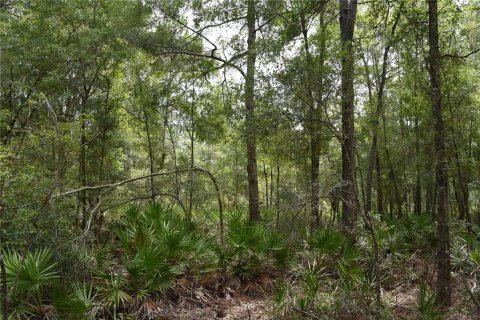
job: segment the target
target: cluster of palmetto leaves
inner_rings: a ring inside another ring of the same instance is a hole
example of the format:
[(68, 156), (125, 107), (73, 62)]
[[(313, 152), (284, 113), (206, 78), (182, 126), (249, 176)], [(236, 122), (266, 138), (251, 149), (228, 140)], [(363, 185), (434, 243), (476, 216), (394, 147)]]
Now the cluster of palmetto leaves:
[(187, 283), (190, 291), (200, 287), (208, 288), (211, 294), (224, 294), (242, 289), (247, 293), (258, 293), (270, 287), (272, 274), (288, 265), (290, 254), (286, 240), (276, 233), (267, 231), (263, 226), (248, 223), (239, 212), (227, 215), (224, 242), (219, 241), (217, 234), (206, 231), (206, 227), (197, 222), (187, 220), (178, 215), (175, 210), (155, 204), (144, 210), (133, 208), (126, 211), (114, 227), (114, 242), (91, 253), (92, 269), (90, 275), (85, 275), (85, 282), (69, 285), (67, 279), (61, 279), (59, 268), (48, 249), (37, 250), (24, 256), (14, 251), (4, 252), (10, 290), (10, 307), (12, 318), (18, 319), (37, 318), (91, 319), (104, 318), (109, 319), (128, 318), (155, 318), (161, 311), (158, 301), (179, 295), (178, 283)]
[(51, 252), (47, 249), (43, 249), (30, 252), (23, 256), (17, 252), (12, 250), (6, 251), (3, 256), (7, 277), (7, 282), (9, 290), (9, 302), (11, 313), (10, 317), (14, 319), (29, 318), (41, 313), (46, 318), (53, 317), (53, 311), (51, 307), (43, 303), (47, 293), (46, 289), (51, 288), (51, 283), (59, 278), (59, 274), (55, 264), (52, 260)]
[[(362, 319), (369, 319), (375, 317), (375, 287), (376, 276), (373, 272), (373, 247), (371, 235), (360, 222), (356, 229), (351, 234), (353, 238), (332, 226), (327, 226), (306, 237), (305, 250), (300, 251), (301, 261), (294, 269), (290, 277), (280, 282), (274, 291), (272, 312), (280, 319), (332, 319), (341, 318), (345, 315)], [(435, 239), (435, 223), (429, 215), (419, 215), (400, 221), (381, 221), (380, 217), (374, 217), (375, 234), (378, 243), (381, 286), (405, 280), (396, 278), (409, 276), (412, 271), (407, 269), (407, 262), (415, 255), (424, 255), (433, 250)], [(434, 303), (434, 297), (426, 283), (417, 283), (420, 287), (416, 311), (421, 319), (434, 319), (437, 314)], [(394, 317), (384, 304), (382, 311), (382, 318), (389, 319)], [(470, 256), (477, 257), (474, 251)]]
[(307, 238), (305, 245), (306, 249), (302, 254), (302, 262), (295, 267), (290, 277), (281, 281), (274, 290), (273, 303), (273, 312), (279, 319), (314, 319), (320, 317), (329, 318), (340, 309), (355, 305), (359, 306), (357, 292), (370, 292), (372, 283), (365, 273), (365, 262), (359, 246), (349, 237), (337, 230), (324, 228), (318, 230)]

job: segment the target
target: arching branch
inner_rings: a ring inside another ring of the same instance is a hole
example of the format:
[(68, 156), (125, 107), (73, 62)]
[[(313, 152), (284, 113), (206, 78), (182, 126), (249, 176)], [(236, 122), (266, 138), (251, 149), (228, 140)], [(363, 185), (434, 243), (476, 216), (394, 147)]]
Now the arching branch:
[(51, 196), (51, 199), (55, 199), (63, 197), (71, 196), (84, 191), (102, 190), (101, 195), (123, 185), (140, 180), (146, 179), (151, 177), (164, 176), (176, 173), (190, 172), (193, 171), (200, 172), (206, 174), (210, 179), (214, 185), (217, 197), (219, 210), (220, 230), (220, 234), (221, 240), (223, 243), (224, 225), (223, 208), (223, 204), (219, 187), (217, 181), (211, 172), (205, 169), (197, 167), (190, 168), (178, 168), (174, 170), (163, 172), (158, 172), (142, 176), (132, 178), (109, 184), (94, 186), (86, 186), (76, 189), (56, 194)]

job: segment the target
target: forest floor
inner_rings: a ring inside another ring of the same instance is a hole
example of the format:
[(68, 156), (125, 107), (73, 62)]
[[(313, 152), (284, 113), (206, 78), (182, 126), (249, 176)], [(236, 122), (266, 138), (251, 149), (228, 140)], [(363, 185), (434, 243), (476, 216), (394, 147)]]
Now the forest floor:
[[(218, 297), (211, 294), (204, 288), (198, 287), (193, 295), (196, 298), (180, 295), (175, 303), (170, 302), (162, 306), (162, 316), (154, 319), (171, 320), (201, 320), (214, 319), (237, 320), (259, 320), (276, 319), (268, 309), (271, 304), (269, 295), (254, 297), (233, 291), (225, 297)], [(394, 319), (418, 319), (419, 289), (419, 282), (423, 281), (434, 287), (435, 271), (429, 260), (419, 257), (408, 262), (408, 271), (400, 273), (382, 290), (383, 303), (390, 309)], [(480, 320), (480, 314), (473, 304), (469, 296), (463, 278), (456, 272), (452, 278), (453, 303), (449, 311), (439, 314), (439, 319), (452, 320)], [(354, 318), (344, 315), (337, 319), (360, 319), (356, 314)]]

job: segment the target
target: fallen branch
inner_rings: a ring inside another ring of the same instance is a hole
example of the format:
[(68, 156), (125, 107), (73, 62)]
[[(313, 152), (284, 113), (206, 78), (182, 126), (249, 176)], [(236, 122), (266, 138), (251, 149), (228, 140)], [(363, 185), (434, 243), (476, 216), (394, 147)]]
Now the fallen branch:
[(178, 168), (174, 170), (170, 171), (163, 172), (159, 172), (137, 177), (132, 178), (113, 183), (103, 185), (93, 186), (86, 186), (54, 195), (51, 196), (50, 199), (55, 199), (63, 197), (71, 196), (81, 192), (88, 191), (101, 190), (105, 189), (100, 196), (109, 191), (123, 185), (140, 180), (146, 179), (151, 177), (164, 176), (176, 173), (189, 172), (195, 171), (203, 173), (209, 176), (215, 188), (216, 193), (217, 197), (219, 210), (220, 230), (220, 238), (223, 243), (224, 226), (223, 207), (219, 186), (215, 178), (211, 172), (205, 169), (196, 167), (191, 168)]

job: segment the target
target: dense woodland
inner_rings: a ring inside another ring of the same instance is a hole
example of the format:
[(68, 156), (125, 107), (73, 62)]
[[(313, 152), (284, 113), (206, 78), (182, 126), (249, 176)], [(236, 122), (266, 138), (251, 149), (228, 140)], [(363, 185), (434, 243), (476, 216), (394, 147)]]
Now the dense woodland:
[(0, 319), (480, 319), (480, 52), (480, 0), (0, 0)]

